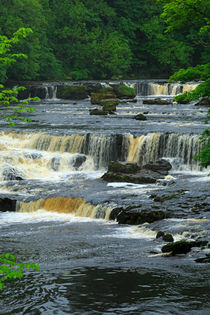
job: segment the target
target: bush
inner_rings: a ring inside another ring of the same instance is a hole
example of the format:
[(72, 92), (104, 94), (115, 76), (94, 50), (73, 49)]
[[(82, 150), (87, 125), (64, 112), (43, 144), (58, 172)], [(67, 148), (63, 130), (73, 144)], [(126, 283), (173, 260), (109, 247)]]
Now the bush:
[(210, 79), (207, 79), (206, 81), (197, 86), (194, 90), (190, 92), (186, 92), (182, 94), (175, 96), (174, 100), (178, 102), (179, 103), (188, 103), (194, 100), (198, 100), (201, 97), (205, 97), (205, 96), (209, 97), (210, 95)]
[(199, 65), (195, 67), (190, 67), (186, 69), (181, 69), (173, 74), (169, 79), (169, 82), (181, 81), (183, 83), (190, 81), (197, 80), (207, 80), (210, 76), (210, 63), (206, 63), (208, 64), (200, 65)]

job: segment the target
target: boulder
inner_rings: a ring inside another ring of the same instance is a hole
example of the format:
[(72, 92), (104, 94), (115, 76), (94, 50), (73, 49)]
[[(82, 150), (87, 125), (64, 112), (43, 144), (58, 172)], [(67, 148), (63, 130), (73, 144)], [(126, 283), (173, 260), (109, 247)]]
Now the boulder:
[(162, 247), (162, 253), (171, 252), (172, 255), (181, 254), (185, 254), (191, 251), (192, 246), (191, 242), (186, 241), (184, 240), (180, 240), (182, 241), (172, 242), (167, 244)]
[(116, 219), (119, 224), (124, 224), (137, 225), (142, 224), (146, 222), (151, 223), (160, 220), (164, 219), (166, 217), (164, 212), (162, 211), (149, 211), (143, 210), (136, 212), (131, 212), (124, 210), (126, 211), (122, 211), (117, 215)]
[(119, 103), (119, 100), (117, 99), (104, 99), (106, 100), (101, 100), (100, 105), (104, 106), (103, 107), (103, 110), (106, 111), (116, 111), (116, 107)]
[(54, 171), (58, 171), (61, 163), (60, 158), (58, 155), (57, 157), (53, 157), (51, 161), (51, 167)]
[(170, 105), (172, 104), (172, 100), (166, 100), (158, 98), (154, 98), (156, 99), (145, 99), (143, 100), (143, 104), (154, 105)]
[(22, 173), (18, 170), (13, 167), (9, 166), (9, 167), (4, 168), (2, 175), (3, 175), (3, 180), (7, 181), (10, 180), (24, 180), (24, 177)]
[(108, 113), (108, 111), (102, 110), (96, 108), (94, 109), (89, 110), (90, 115), (107, 115)]
[(166, 234), (162, 231), (158, 231), (160, 232), (157, 232), (156, 238), (159, 238), (164, 236)]
[(166, 242), (174, 242), (174, 238), (173, 238), (172, 234), (168, 233), (169, 234), (164, 234), (162, 237), (162, 239)]
[(134, 119), (143, 121), (147, 120), (146, 116), (144, 114), (140, 113), (138, 113), (135, 117), (134, 115)]
[(74, 85), (70, 86), (66, 85), (58, 85), (57, 90), (57, 94), (56, 92), (57, 98), (64, 99), (77, 100), (81, 100), (87, 98), (88, 96), (87, 90), (85, 86), (81, 85), (76, 86)]
[(87, 158), (86, 155), (82, 154), (77, 154), (77, 155), (73, 157), (72, 165), (76, 170), (85, 162)]
[(114, 92), (118, 98), (123, 99), (131, 99), (135, 98), (136, 95), (135, 90), (134, 88), (123, 85), (119, 85), (121, 86), (114, 86), (113, 88)]
[(0, 198), (0, 211), (4, 212), (9, 211), (16, 211), (16, 200), (14, 200), (7, 198)]
[(127, 162), (111, 161), (108, 165), (108, 171), (116, 173), (121, 173), (134, 174), (140, 170), (140, 167), (136, 164), (138, 163), (132, 162)]
[[(151, 170), (149, 168), (145, 167), (140, 168), (137, 164), (138, 163), (114, 162), (110, 162), (108, 166), (108, 171), (101, 177), (105, 180), (111, 182), (129, 182), (138, 184), (151, 183), (155, 183), (158, 179), (162, 178), (166, 175), (164, 171), (164, 175), (160, 172)], [(154, 169), (156, 170), (157, 169), (158, 161), (153, 163), (155, 164)], [(152, 163), (149, 164), (152, 165)]]
[(197, 106), (205, 106), (210, 107), (210, 98), (207, 96), (200, 98), (198, 103), (194, 104)]
[(108, 92), (104, 91), (106, 92), (91, 93), (91, 102), (92, 104), (96, 104), (101, 105), (101, 101), (103, 100), (112, 99), (116, 98), (116, 95), (111, 91), (106, 91)]
[(167, 161), (163, 159), (159, 160), (155, 162), (150, 162), (145, 165), (141, 168), (146, 169), (156, 172), (157, 172), (162, 175), (166, 176), (167, 175), (169, 170), (171, 170), (172, 167), (170, 163)]

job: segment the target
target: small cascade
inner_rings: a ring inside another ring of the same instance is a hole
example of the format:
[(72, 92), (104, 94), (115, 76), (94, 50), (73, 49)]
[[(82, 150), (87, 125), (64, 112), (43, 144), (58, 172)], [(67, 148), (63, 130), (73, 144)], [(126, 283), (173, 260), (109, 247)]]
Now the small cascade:
[(109, 220), (110, 214), (112, 210), (111, 208), (103, 205), (99, 205), (95, 206), (90, 203), (86, 203), (85, 199), (79, 198), (57, 197), (45, 199), (40, 199), (35, 201), (27, 202), (17, 202), (16, 211), (21, 212), (34, 212), (43, 209), (47, 211), (55, 212), (60, 213), (71, 214), (75, 216), (92, 218), (99, 219)]
[(140, 81), (136, 83), (135, 88), (136, 92), (138, 96), (174, 96), (182, 93), (187, 91), (189, 92), (195, 89), (199, 84), (200, 83), (195, 83), (181, 84), (177, 83), (159, 82)]
[(199, 135), (177, 134), (168, 134), (152, 133), (134, 138), (132, 135), (126, 135), (126, 141), (128, 152), (127, 161), (132, 162), (137, 162), (141, 166), (151, 161), (154, 161), (163, 157), (170, 159), (173, 166), (173, 170), (180, 170), (197, 171), (201, 170), (199, 163), (192, 158), (197, 155), (201, 151), (202, 145), (199, 140), (200, 136)]

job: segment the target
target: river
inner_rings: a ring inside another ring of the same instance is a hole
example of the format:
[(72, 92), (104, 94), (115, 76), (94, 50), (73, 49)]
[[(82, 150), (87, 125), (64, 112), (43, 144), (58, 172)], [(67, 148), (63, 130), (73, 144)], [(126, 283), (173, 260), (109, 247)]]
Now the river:
[[(40, 264), (41, 272), (27, 272), (23, 280), (8, 282), (1, 293), (0, 306), (0, 314), (124, 314), (209, 314), (209, 264), (195, 262), (197, 258), (204, 257), (209, 251), (209, 247), (193, 248), (187, 255), (167, 256), (162, 255), (161, 248), (165, 243), (162, 239), (155, 239), (159, 230), (172, 234), (175, 240), (209, 240), (209, 170), (202, 169), (193, 158), (200, 150), (199, 136), (206, 127), (205, 120), (207, 109), (193, 105), (147, 105), (142, 103), (142, 98), (162, 97), (170, 99), (178, 86), (158, 85), (151, 82), (137, 85), (135, 81), (137, 94), (137, 103), (120, 103), (115, 115), (101, 116), (89, 116), (89, 109), (93, 108), (88, 99), (82, 101), (58, 100), (52, 92), (52, 97), (44, 99), (35, 105), (36, 111), (26, 115), (33, 119), (31, 123), (17, 122), (15, 128), (8, 127), (4, 121), (0, 121), (0, 198), (16, 199), (16, 212), (0, 212), (0, 251), (14, 254), (18, 261)], [(172, 169), (167, 177), (156, 184), (107, 183), (101, 179), (110, 160), (119, 160), (137, 162), (141, 165), (163, 157), (172, 164)], [(131, 205), (144, 209), (160, 209), (171, 214), (166, 219), (138, 226), (120, 225), (110, 219), (110, 214), (113, 208)], [(174, 193), (176, 197), (159, 204), (150, 197), (154, 194), (159, 196)], [(139, 112), (145, 113), (147, 121), (137, 121), (132, 117)], [(22, 177), (23, 180), (12, 180), (11, 174)], [(142, 91), (147, 91), (143, 97)]]

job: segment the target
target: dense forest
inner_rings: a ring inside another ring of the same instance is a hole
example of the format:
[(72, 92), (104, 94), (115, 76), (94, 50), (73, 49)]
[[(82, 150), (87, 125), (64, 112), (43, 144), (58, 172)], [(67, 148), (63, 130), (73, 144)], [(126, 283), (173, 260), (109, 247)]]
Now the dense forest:
[(14, 52), (19, 51), (27, 55), (27, 59), (20, 59), (17, 63), (13, 64), (5, 71), (4, 65), (0, 69), (0, 81), (3, 82), (7, 79), (14, 80), (43, 80), (66, 79), (100, 79), (139, 78), (166, 78), (179, 68), (193, 66), (209, 62), (209, 46), (205, 44), (205, 33), (204, 38), (198, 33), (204, 23), (202, 19), (206, 13), (205, 1), (199, 6), (201, 13), (199, 17), (196, 10), (196, 19), (190, 10), (184, 12), (190, 12), (189, 26), (185, 17), (185, 23), (181, 28), (172, 26), (174, 20), (170, 21), (171, 27), (170, 32), (167, 31), (166, 18), (161, 14), (166, 1), (160, 0), (76, 0), (0, 0), (0, 34), (9, 37), (21, 27), (29, 27), (34, 31), (25, 40), (18, 42), (14, 47)]

